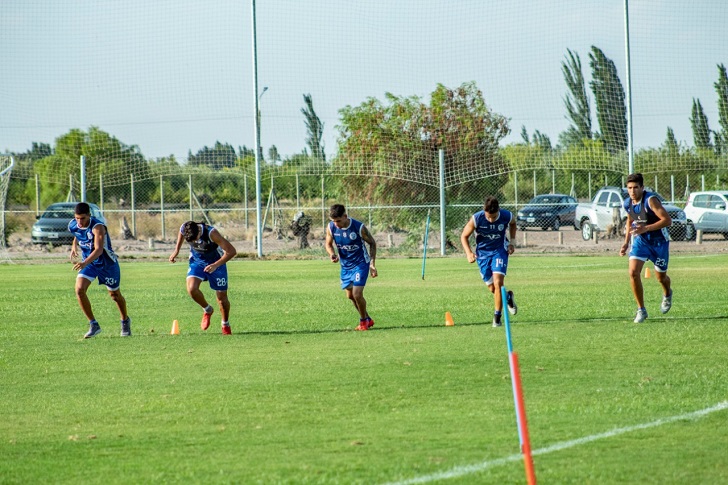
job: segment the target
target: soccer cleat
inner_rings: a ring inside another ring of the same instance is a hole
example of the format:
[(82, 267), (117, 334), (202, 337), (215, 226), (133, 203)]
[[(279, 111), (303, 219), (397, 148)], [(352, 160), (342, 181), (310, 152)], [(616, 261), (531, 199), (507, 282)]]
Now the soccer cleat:
[(230, 325), (222, 325), (222, 334), (225, 335), (232, 335), (231, 329)]
[(200, 326), (203, 331), (208, 329), (210, 325), (210, 322), (211, 316), (213, 312), (207, 313), (208, 312), (203, 312), (203, 314)]
[(513, 291), (508, 291), (507, 294), (507, 306), (508, 310), (511, 315), (516, 315), (518, 310), (518, 308), (515, 302)]
[(355, 329), (355, 330), (360, 331), (366, 331), (372, 327), (374, 326), (374, 322), (370, 317), (366, 317), (366, 318), (362, 320), (360, 318), (360, 324)]
[(493, 321), (492, 326), (495, 327), (499, 327), (502, 325), (501, 320), (501, 315), (494, 315), (493, 317)]
[(84, 336), (85, 339), (91, 338), (97, 335), (103, 331), (98, 323), (99, 322), (94, 321), (89, 324), (89, 330)]
[(663, 297), (660, 309), (663, 314), (665, 314), (671, 309), (673, 292), (670, 289), (670, 294), (667, 296), (663, 296)]
[(121, 321), (121, 331), (120, 336), (123, 337), (131, 336), (132, 335), (131, 328), (131, 318), (127, 316), (127, 319)]
[(634, 323), (641, 323), (645, 321), (648, 317), (648, 315), (646, 309), (638, 309), (634, 321)]

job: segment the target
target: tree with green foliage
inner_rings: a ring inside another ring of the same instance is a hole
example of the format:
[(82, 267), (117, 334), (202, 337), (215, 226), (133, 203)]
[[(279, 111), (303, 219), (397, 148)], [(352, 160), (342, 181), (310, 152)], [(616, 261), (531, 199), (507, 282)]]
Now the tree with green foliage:
[(568, 91), (564, 99), (564, 104), (567, 111), (567, 118), (571, 123), (568, 129), (559, 136), (560, 143), (566, 147), (592, 139), (593, 135), (592, 130), (590, 105), (580, 59), (579, 54), (567, 48), (567, 60), (562, 62), (562, 70)]
[(200, 166), (202, 165), (217, 169), (224, 168), (230, 168), (235, 166), (238, 157), (234, 148), (228, 143), (223, 144), (217, 141), (212, 148), (205, 146), (194, 155), (190, 152), (188, 155), (188, 164), (191, 166)]
[(718, 98), (718, 108), (719, 124), (721, 127), (721, 131), (716, 133), (716, 148), (719, 154), (728, 153), (728, 77), (725, 64), (718, 65), (719, 75), (718, 81), (714, 84)]
[(348, 106), (340, 110), (341, 123), (338, 127), (338, 156), (333, 165), (334, 170), (341, 167), (349, 172), (360, 172), (364, 177), (349, 177), (345, 182), (347, 193), (360, 195), (368, 200), (386, 200), (392, 203), (410, 203), (437, 200), (438, 150), (444, 148), (446, 173), (467, 171), (467, 164), (478, 159), (482, 166), (494, 174), (504, 173), (506, 168), (498, 150), (498, 142), (509, 133), (507, 119), (488, 108), (482, 94), (473, 81), (454, 89), (450, 89), (440, 84), (431, 95), (429, 104), (424, 104), (418, 96), (399, 97), (387, 92), (385, 103), (371, 97), (357, 107)]
[(692, 114), (690, 119), (693, 135), (694, 144), (697, 149), (713, 149), (710, 137), (711, 131), (709, 127), (707, 116), (705, 114), (699, 99), (693, 98), (692, 110)]
[(679, 145), (675, 136), (674, 131), (671, 127), (667, 127), (666, 139), (663, 145), (663, 149), (664, 148), (668, 154), (679, 154)]
[(592, 46), (589, 56), (592, 70), (592, 80), (590, 84), (596, 101), (596, 113), (601, 133), (600, 137), (608, 151), (613, 154), (624, 152), (627, 148), (628, 143), (627, 134), (627, 123), (625, 99), (625, 92), (617, 73), (615, 65), (598, 47)]
[(306, 143), (311, 151), (311, 156), (317, 160), (325, 161), (324, 145), (322, 140), (324, 125), (314, 110), (312, 98), (311, 94), (304, 94), (303, 97), (305, 105), (301, 110), (305, 118), (305, 122), (307, 130), (307, 136)]

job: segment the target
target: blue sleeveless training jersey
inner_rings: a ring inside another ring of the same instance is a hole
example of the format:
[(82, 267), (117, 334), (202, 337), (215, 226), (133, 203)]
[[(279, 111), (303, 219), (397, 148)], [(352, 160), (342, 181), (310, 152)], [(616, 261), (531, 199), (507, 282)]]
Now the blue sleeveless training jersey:
[(341, 263), (342, 269), (350, 269), (370, 262), (370, 258), (361, 235), (363, 224), (362, 222), (349, 218), (350, 223), (347, 228), (338, 228), (333, 221), (329, 222), (329, 229), (333, 237)]
[[(630, 216), (632, 220), (640, 224), (651, 224), (659, 220), (658, 216), (654, 212), (650, 206), (648, 200), (655, 194), (644, 190), (642, 200), (638, 203), (634, 205), (629, 197), (623, 202), (623, 207)], [(656, 230), (647, 232), (636, 237), (644, 241), (669, 241), (669, 235), (667, 227)]]
[(476, 241), (476, 257), (482, 258), (493, 252), (506, 249), (508, 245), (507, 233), (509, 225), (513, 217), (512, 213), (508, 210), (500, 209), (498, 219), (494, 222), (489, 221), (486, 217), (484, 209), (473, 215), (473, 220), (475, 225)]
[[(215, 243), (210, 239), (210, 234), (215, 228), (202, 223), (197, 225), (200, 230), (200, 237), (195, 241), (189, 243), (190, 249), (190, 262), (198, 263), (206, 266), (214, 263), (219, 260), (223, 254), (223, 250)], [(184, 223), (180, 228), (180, 233), (184, 233)]]
[[(75, 218), (69, 222), (68, 229), (76, 238), (79, 246), (82, 252), (83, 259), (86, 259), (94, 251), (95, 247), (94, 235), (92, 231), (95, 226), (100, 225), (106, 227), (99, 219), (91, 216), (89, 226), (85, 228), (80, 228)], [(104, 245), (102, 254), (96, 260), (91, 263), (96, 266), (102, 266), (108, 263), (113, 263), (117, 262), (117, 257), (113, 250), (107, 228), (104, 238)]]

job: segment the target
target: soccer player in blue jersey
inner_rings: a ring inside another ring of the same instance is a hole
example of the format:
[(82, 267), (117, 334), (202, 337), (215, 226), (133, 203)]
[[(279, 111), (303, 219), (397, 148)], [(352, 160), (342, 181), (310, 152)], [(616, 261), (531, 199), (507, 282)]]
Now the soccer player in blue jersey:
[[(500, 327), (503, 305), (501, 292), (506, 274), (509, 256), (514, 252), (516, 246), (508, 241), (515, 241), (517, 227), (516, 220), (511, 212), (500, 208), (498, 200), (494, 197), (487, 197), (484, 204), (484, 209), (473, 215), (465, 226), (461, 235), (461, 242), (469, 263), (478, 262), (482, 279), (494, 295), (494, 308), (493, 327)], [(515, 315), (517, 310), (513, 292), (507, 291), (507, 304), (509, 312)], [(469, 238), (474, 232), (476, 236), (476, 254), (471, 250)]]
[(653, 262), (657, 280), (663, 288), (663, 296), (660, 309), (663, 314), (670, 310), (672, 303), (671, 279), (667, 274), (669, 258), (669, 236), (667, 228), (671, 225), (672, 220), (658, 198), (644, 188), (643, 176), (639, 172), (628, 175), (626, 184), (629, 197), (624, 202), (624, 208), (627, 212), (627, 226), (630, 230), (626, 231), (625, 240), (620, 250), (620, 256), (624, 256), (627, 252), (631, 242), (631, 249), (629, 253), (629, 273), (631, 285), (638, 308), (634, 322), (641, 323), (647, 319), (648, 314), (644, 304), (644, 294), (641, 276), (641, 272), (645, 262), (649, 260)]
[[(74, 235), (70, 255), (74, 270), (78, 271), (75, 288), (76, 297), (83, 312), (89, 321), (89, 329), (83, 338), (91, 338), (99, 334), (102, 330), (93, 313), (90, 301), (87, 295), (87, 291), (92, 282), (96, 279), (108, 289), (111, 299), (117, 304), (121, 317), (121, 337), (131, 336), (131, 319), (128, 315), (126, 301), (120, 290), (120, 269), (117, 258), (112, 248), (106, 226), (98, 219), (91, 216), (91, 211), (88, 203), (82, 202), (76, 205), (74, 219), (69, 223), (68, 230)], [(80, 247), (82, 260), (78, 261), (78, 253)]]
[(227, 295), (228, 283), (228, 277), (226, 263), (237, 254), (235, 247), (219, 233), (217, 229), (201, 222), (187, 221), (180, 228), (175, 249), (169, 258), (170, 263), (175, 263), (182, 245), (186, 241), (190, 245), (189, 268), (187, 274), (187, 290), (192, 299), (203, 308), (203, 316), (201, 322), (201, 329), (208, 330), (211, 316), (214, 310), (208, 303), (200, 288), (201, 281), (209, 281), (210, 286), (216, 293), (217, 300), (221, 313), (222, 334), (231, 336), (231, 328), (229, 322), (230, 303)]
[[(330, 207), (329, 215), (331, 222), (327, 225), (325, 248), (330, 258), (332, 263), (340, 262), (341, 266), (340, 278), (341, 282), (341, 288), (346, 291), (347, 298), (351, 300), (359, 314), (360, 320), (356, 330), (365, 331), (372, 327), (374, 323), (367, 310), (367, 303), (363, 295), (364, 289), (368, 276), (377, 277), (378, 273), (375, 266), (376, 252), (376, 243), (369, 231), (363, 223), (348, 217), (344, 206), (340, 204), (335, 204)], [(365, 243), (369, 245), (368, 252)]]

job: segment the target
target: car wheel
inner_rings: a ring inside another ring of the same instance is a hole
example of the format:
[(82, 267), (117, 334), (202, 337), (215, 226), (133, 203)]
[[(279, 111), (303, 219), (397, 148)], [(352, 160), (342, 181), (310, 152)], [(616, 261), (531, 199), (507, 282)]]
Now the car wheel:
[(581, 233), (583, 240), (587, 241), (592, 239), (593, 235), (593, 227), (589, 220), (588, 219), (584, 219), (581, 223)]
[(561, 226), (559, 217), (554, 220), (553, 226), (552, 227), (554, 231), (559, 231)]
[(688, 221), (685, 226), (684, 232), (684, 236), (683, 240), (687, 241), (691, 241), (695, 239), (696, 235), (696, 231), (692, 222)]

